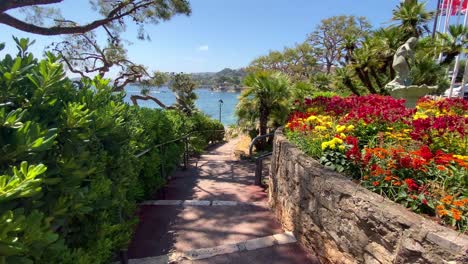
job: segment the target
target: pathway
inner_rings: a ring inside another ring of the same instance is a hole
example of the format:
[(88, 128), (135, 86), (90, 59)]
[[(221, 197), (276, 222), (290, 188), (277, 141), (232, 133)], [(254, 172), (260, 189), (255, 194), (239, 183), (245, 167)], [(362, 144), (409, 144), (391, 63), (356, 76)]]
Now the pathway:
[(139, 212), (140, 222), (133, 240), (129, 248), (130, 264), (144, 264), (175, 263), (191, 264), (214, 263), (243, 263), (294, 264), (319, 263), (316, 259), (306, 254), (297, 243), (293, 235), (282, 230), (280, 225), (267, 207), (267, 195), (263, 189), (253, 185), (254, 175), (254, 165), (248, 162), (234, 160), (233, 151), (236, 141), (231, 141), (208, 151), (197, 160), (192, 162), (190, 168), (184, 171), (177, 171), (162, 193), (142, 205)]

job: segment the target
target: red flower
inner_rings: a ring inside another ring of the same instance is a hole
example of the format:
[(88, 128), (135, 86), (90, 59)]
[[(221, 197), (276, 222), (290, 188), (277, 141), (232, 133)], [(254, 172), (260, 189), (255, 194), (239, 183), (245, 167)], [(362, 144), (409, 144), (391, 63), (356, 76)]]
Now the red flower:
[(353, 146), (346, 152), (346, 157), (350, 160), (357, 162), (355, 163), (360, 163), (361, 161), (361, 152), (359, 149), (358, 142), (358, 138), (351, 136), (347, 136), (345, 140), (346, 144)]
[(425, 160), (429, 160), (433, 158), (433, 155), (431, 151), (427, 145), (425, 145), (420, 148), (420, 149), (413, 152), (411, 153), (417, 155), (425, 159)]
[(418, 184), (412, 179), (410, 178), (408, 178), (403, 181), (405, 182), (407, 186), (409, 191), (417, 191), (419, 188)]
[(411, 162), (412, 160), (410, 156), (403, 156), (405, 157), (401, 157), (398, 162), (399, 165), (404, 168), (411, 168), (412, 162)]

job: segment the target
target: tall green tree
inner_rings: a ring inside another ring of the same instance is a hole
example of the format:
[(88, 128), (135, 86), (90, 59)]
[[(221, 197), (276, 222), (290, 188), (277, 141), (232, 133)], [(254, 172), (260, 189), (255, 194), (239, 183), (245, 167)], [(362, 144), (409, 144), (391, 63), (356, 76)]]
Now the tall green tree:
[[(145, 26), (166, 21), (177, 15), (191, 15), (190, 3), (186, 0), (89, 0), (89, 11), (94, 14), (89, 16), (95, 19), (80, 23), (62, 15), (60, 7), (64, 0), (29, 0), (27, 1), (0, 1), (0, 23), (25, 32), (41, 35), (65, 35), (65, 40), (51, 45), (51, 50), (61, 56), (63, 62), (69, 70), (83, 77), (91, 77), (97, 74), (105, 78), (110, 71), (117, 73), (113, 85), (116, 91), (122, 90), (127, 84), (154, 78), (152, 74), (148, 73), (145, 66), (134, 62), (127, 57), (124, 45), (125, 41), (121, 36), (132, 23), (138, 27), (136, 38), (150, 40), (151, 36), (145, 31)], [(107, 35), (107, 42), (99, 43), (96, 37), (98, 35)]]
[(432, 20), (435, 12), (430, 12), (426, 10), (426, 3), (422, 3), (417, 0), (406, 0), (400, 3), (397, 8), (393, 10), (393, 15), (392, 20), (398, 22), (395, 26), (399, 28), (403, 32), (404, 32), (407, 39), (410, 37), (421, 37), (426, 33), (430, 33), (429, 27), (427, 23)]
[(191, 79), (190, 75), (182, 73), (179, 73), (172, 76), (172, 79), (169, 84), (170, 89), (175, 93), (176, 98), (176, 102), (174, 106), (175, 108), (189, 116), (191, 116), (196, 110), (195, 102), (198, 97), (194, 91), (196, 87), (196, 83)]
[(280, 72), (261, 71), (249, 74), (244, 80), (244, 84), (247, 88), (242, 93), (239, 98), (239, 102), (236, 108), (236, 112), (240, 125), (246, 127), (255, 127), (258, 123), (259, 135), (263, 135), (267, 134), (269, 125), (272, 128), (283, 124), (288, 114), (288, 101), (290, 93), (290, 82), (288, 77), (284, 74)]
[[(144, 26), (148, 24), (155, 24), (168, 19), (177, 14), (182, 14), (189, 15), (191, 12), (190, 6), (187, 0), (90, 0), (90, 11), (97, 11), (98, 18), (82, 23), (75, 22), (70, 18), (63, 17), (60, 11), (60, 8), (53, 4), (62, 4), (65, 0), (31, 0), (23, 1), (12, 0), (10, 1), (0, 1), (0, 24), (4, 24), (25, 32), (42, 35), (55, 35), (82, 34), (100, 28), (106, 30), (111, 37), (120, 37), (120, 33), (124, 31), (129, 23), (134, 23), (139, 27), (138, 38), (145, 38)], [(21, 11), (13, 15), (10, 11), (17, 11)], [(22, 18), (20, 14), (24, 15)]]
[(270, 51), (268, 55), (261, 56), (252, 61), (247, 69), (248, 72), (253, 72), (261, 70), (268, 71), (268, 70), (279, 71), (287, 75), (294, 81), (304, 81), (309, 79), (314, 73), (318, 71), (316, 55), (312, 46), (307, 43), (300, 43), (302, 44), (297, 44), (293, 47), (287, 47), (282, 50), (284, 51)]
[(330, 73), (332, 66), (338, 66), (341, 62), (345, 61), (346, 48), (349, 48), (349, 38), (354, 39), (353, 43), (357, 43), (369, 34), (371, 26), (367, 19), (364, 17), (346, 16), (334, 16), (323, 20), (308, 37), (307, 41), (315, 50), (318, 61), (325, 66), (326, 73)]

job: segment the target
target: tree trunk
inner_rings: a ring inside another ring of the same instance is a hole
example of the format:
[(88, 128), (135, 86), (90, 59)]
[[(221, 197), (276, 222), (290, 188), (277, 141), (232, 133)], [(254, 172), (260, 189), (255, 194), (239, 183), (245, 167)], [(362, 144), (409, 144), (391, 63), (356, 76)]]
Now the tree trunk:
[(373, 86), (371, 81), (367, 73), (361, 69), (356, 69), (356, 72), (358, 76), (361, 81), (367, 88), (372, 94), (377, 94), (377, 92)]
[(344, 85), (346, 85), (350, 89), (352, 93), (358, 96), (360, 96), (360, 93), (359, 92), (352, 82), (351, 78), (347, 78), (346, 76), (343, 81)]
[(330, 74), (331, 72), (331, 68), (333, 65), (333, 63), (327, 62), (326, 65), (326, 70), (327, 74)]
[(371, 73), (371, 74), (375, 80), (375, 81), (377, 84), (379, 91), (379, 93), (383, 93), (382, 92), (384, 88), (382, 82), (381, 82), (377, 73), (374, 68), (373, 70), (372, 68)]
[(130, 98), (133, 104), (137, 106), (138, 106), (138, 100), (145, 100), (143, 101), (151, 100), (153, 101), (162, 108), (165, 109), (173, 109), (175, 108), (171, 106), (167, 106), (158, 99), (154, 97), (148, 95), (144, 96), (138, 95), (132, 95)]
[[(260, 103), (260, 107), (259, 126), (259, 134), (260, 136), (265, 135), (267, 134), (268, 126), (267, 128), (268, 122), (269, 110), (267, 106), (261, 101)], [(256, 146), (257, 150), (264, 150), (266, 146), (266, 139), (261, 139)]]

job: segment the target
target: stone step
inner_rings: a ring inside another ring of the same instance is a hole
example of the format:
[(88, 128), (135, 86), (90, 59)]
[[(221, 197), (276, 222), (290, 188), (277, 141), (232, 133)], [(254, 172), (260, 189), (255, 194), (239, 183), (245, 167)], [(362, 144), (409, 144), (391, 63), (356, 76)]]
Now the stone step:
[(223, 255), (219, 255), (208, 259), (188, 261), (182, 261), (177, 264), (320, 264), (320, 261), (314, 256), (309, 255), (296, 243), (291, 243), (289, 244), (279, 245), (248, 251), (242, 251)]
[(267, 201), (267, 194), (262, 187), (254, 186), (254, 168), (250, 169), (245, 167), (239, 167), (232, 165), (211, 163), (195, 168), (190, 168), (185, 171), (179, 171), (157, 195), (153, 196), (152, 199), (158, 200), (162, 199), (167, 200), (211, 200), (234, 201), (248, 202), (263, 201)]
[(136, 259), (130, 259), (129, 264), (155, 264), (180, 263), (190, 261), (206, 260), (216, 256), (225, 255), (229, 258), (229, 254), (235, 253), (244, 252), (273, 247), (277, 245), (285, 245), (297, 242), (293, 234), (288, 232), (242, 241), (237, 243), (228, 244), (207, 248), (203, 248), (171, 253), (159, 256)]
[(209, 200), (149, 200), (141, 203), (141, 205), (155, 205), (164, 206), (162, 205), (171, 206), (254, 206), (266, 208), (268, 207), (268, 203), (264, 201), (256, 202), (249, 202), (231, 201)]
[(194, 249), (215, 247), (230, 244), (236, 244), (243, 241), (269, 236), (283, 232), (281, 227), (267, 208), (256, 206), (195, 206), (141, 205), (139, 213), (140, 222), (135, 232), (134, 239), (129, 248), (129, 258), (140, 258), (165, 255), (171, 252), (186, 252)]
[(231, 161), (233, 160), (233, 156), (232, 155), (228, 155), (212, 154), (203, 154), (197, 159), (200, 161)]

